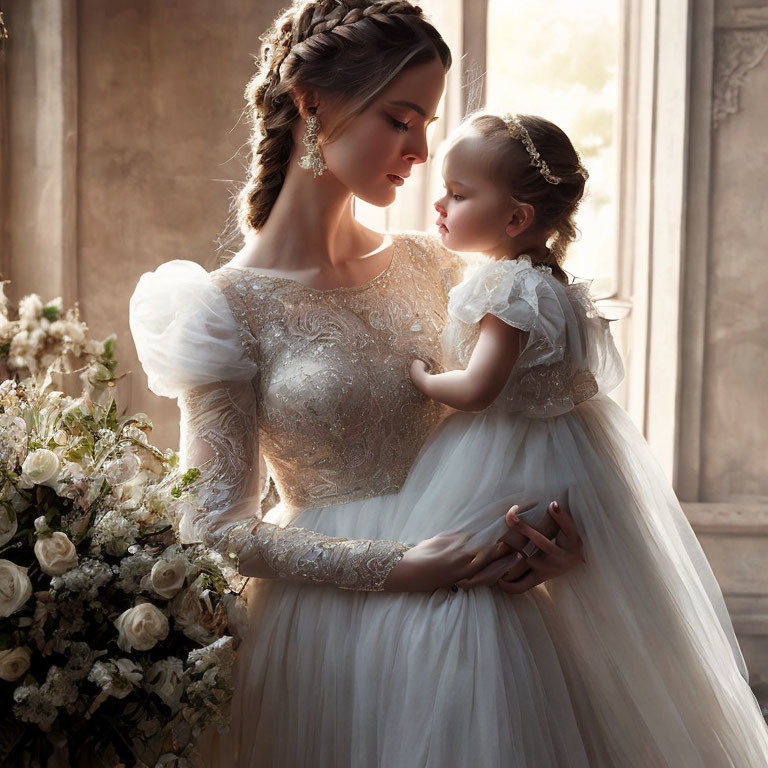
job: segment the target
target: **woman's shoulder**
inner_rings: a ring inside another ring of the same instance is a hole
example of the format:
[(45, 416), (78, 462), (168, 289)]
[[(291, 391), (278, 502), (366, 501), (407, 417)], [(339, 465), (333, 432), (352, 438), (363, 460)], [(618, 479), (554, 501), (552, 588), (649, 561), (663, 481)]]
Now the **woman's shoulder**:
[(214, 272), (209, 272), (197, 262), (186, 260), (174, 260), (159, 265), (156, 269), (141, 276), (129, 302), (129, 324), (140, 361), (148, 376), (150, 388), (157, 394), (173, 398), (186, 388), (216, 381), (248, 379), (255, 374), (255, 357), (246, 345), (247, 337), (235, 316), (230, 299)]

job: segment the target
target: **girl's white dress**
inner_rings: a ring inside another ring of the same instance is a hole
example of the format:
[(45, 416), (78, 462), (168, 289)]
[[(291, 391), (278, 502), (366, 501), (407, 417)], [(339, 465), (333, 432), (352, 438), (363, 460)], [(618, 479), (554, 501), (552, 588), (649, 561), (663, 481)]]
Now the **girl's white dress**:
[[(607, 324), (596, 315), (583, 286), (566, 287), (525, 260), (481, 263), (447, 296), (447, 289), (459, 280), (459, 261), (429, 237), (398, 235), (391, 265), (379, 277), (357, 288), (319, 291), (242, 268), (225, 268), (209, 274), (193, 262), (174, 261), (143, 277), (131, 302), (131, 328), (153, 391), (180, 398), (184, 445), (204, 436), (223, 458), (218, 467), (240, 467), (228, 483), (231, 504), (210, 505), (211, 526), (259, 515), (258, 500), (238, 486), (238, 477), (259, 464), (259, 449), (281, 500), (262, 516), (300, 538), (304, 528), (330, 536), (415, 542), (440, 532), (467, 530), (482, 544), (504, 532), (503, 514), (513, 500), (562, 498), (569, 488), (571, 509), (584, 540), (586, 564), (517, 598), (493, 588), (414, 594), (353, 591), (328, 584), (256, 579), (248, 584), (250, 631), (239, 649), (232, 729), (217, 745), (216, 766), (459, 768), (587, 768), (764, 768), (768, 763), (768, 736), (717, 583), (674, 495), (632, 422), (605, 394), (622, 376)], [(439, 368), (441, 332), (449, 368), (467, 362), (481, 316), (490, 312), (526, 332), (524, 347), (504, 393), (482, 414), (449, 414), (415, 392), (406, 372), (413, 357), (432, 357)], [(207, 421), (194, 390), (220, 381), (248, 383), (248, 392), (228, 410), (219, 402)], [(187, 525), (190, 537), (209, 524), (199, 519)]]

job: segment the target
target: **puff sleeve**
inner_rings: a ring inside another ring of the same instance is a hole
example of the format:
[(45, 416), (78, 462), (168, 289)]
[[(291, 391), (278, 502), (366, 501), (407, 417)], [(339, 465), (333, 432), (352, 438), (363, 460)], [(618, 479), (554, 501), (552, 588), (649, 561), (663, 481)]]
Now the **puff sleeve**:
[(142, 275), (130, 300), (130, 328), (141, 364), (147, 374), (149, 389), (160, 396), (177, 397), (190, 388), (222, 381), (248, 381), (256, 375), (256, 364), (240, 342), (235, 321), (224, 294), (200, 265), (192, 261), (174, 260)]

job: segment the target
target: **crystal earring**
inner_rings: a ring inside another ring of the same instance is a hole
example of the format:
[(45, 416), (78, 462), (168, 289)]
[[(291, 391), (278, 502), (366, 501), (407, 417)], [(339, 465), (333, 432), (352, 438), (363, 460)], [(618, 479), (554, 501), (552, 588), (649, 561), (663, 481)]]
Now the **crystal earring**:
[(302, 141), (307, 149), (307, 154), (303, 155), (299, 160), (299, 166), (303, 169), (313, 172), (314, 177), (321, 176), (327, 168), (321, 153), (318, 138), (320, 124), (318, 119), (315, 114), (310, 114), (306, 120), (306, 130)]

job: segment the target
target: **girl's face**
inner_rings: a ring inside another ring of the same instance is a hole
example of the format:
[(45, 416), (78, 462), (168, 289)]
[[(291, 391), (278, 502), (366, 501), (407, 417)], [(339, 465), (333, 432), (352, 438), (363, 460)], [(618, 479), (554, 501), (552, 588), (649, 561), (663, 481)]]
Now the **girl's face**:
[(439, 214), (437, 225), (444, 245), (453, 250), (463, 252), (505, 253), (511, 241), (506, 230), (514, 214), (516, 207), (515, 200), (490, 175), (490, 161), (483, 146), (483, 140), (480, 136), (468, 135), (458, 140), (447, 152), (443, 165), (445, 195), (435, 202), (435, 208)]
[[(397, 189), (410, 174), (413, 164), (426, 162), (428, 152), (426, 135), (427, 127), (435, 118), (435, 114), (445, 83), (445, 72), (438, 58), (406, 70), (396, 77), (366, 109), (346, 126), (338, 137), (328, 142), (321, 142), (322, 153), (331, 174), (347, 189), (362, 200), (377, 206), (387, 206), (395, 200)], [(318, 116), (322, 125), (324, 121), (321, 104), (318, 108)]]

